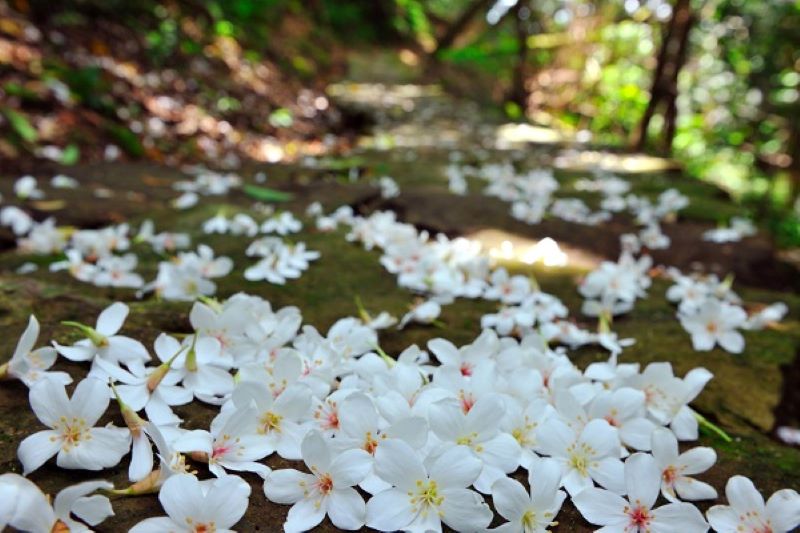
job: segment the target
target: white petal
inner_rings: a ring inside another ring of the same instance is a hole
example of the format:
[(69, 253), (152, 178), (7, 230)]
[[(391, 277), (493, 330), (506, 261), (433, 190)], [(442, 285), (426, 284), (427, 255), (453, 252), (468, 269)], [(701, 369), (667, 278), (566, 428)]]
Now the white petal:
[(361, 482), (372, 469), (373, 459), (371, 455), (365, 451), (360, 449), (350, 449), (336, 456), (331, 463), (329, 471), (333, 481), (334, 487), (338, 489), (347, 487), (351, 487)]
[(538, 506), (550, 505), (556, 497), (558, 489), (561, 484), (561, 468), (557, 461), (550, 459), (540, 459), (534, 463), (530, 469), (528, 479), (530, 488), (531, 500)]
[(437, 402), (431, 405), (428, 412), (428, 416), (430, 427), (437, 437), (444, 441), (455, 441), (466, 433), (464, 416), (460, 407), (456, 402), (449, 398)]
[(492, 501), (498, 513), (509, 521), (516, 521), (523, 515), (531, 504), (529, 494), (519, 482), (511, 478), (504, 477), (497, 480), (492, 486)]
[(686, 503), (670, 503), (652, 511), (653, 517), (651, 524), (651, 528), (654, 533), (673, 533), (677, 531), (684, 533), (705, 533), (709, 527), (699, 510), (693, 505)]
[(87, 426), (93, 426), (105, 412), (110, 401), (109, 388), (106, 383), (98, 379), (91, 378), (87, 378), (78, 383), (70, 402), (72, 416), (84, 419)]
[(72, 513), (91, 526), (95, 526), (103, 522), (109, 517), (114, 515), (113, 509), (109, 498), (101, 495), (92, 496), (80, 498), (74, 502), (72, 509)]
[(25, 438), (20, 444), (18, 450), (18, 456), (23, 466), (23, 474), (26, 476), (37, 469), (57, 453), (61, 447), (61, 438), (58, 432), (50, 430), (44, 430), (36, 433)]
[(64, 385), (55, 381), (44, 379), (38, 382), (34, 387), (30, 389), (29, 396), (31, 407), (39, 420), (44, 424), (52, 428), (57, 425), (61, 416), (70, 416), (69, 402)]
[(318, 505), (316, 500), (307, 499), (303, 499), (293, 505), (289, 511), (284, 527), (285, 533), (297, 533), (307, 531), (318, 525), (324, 519), (326, 509), (324, 505)]
[(427, 473), (422, 463), (410, 446), (402, 440), (390, 439), (381, 443), (376, 450), (374, 469), (376, 474), (385, 481), (404, 491), (415, 489), (416, 481), (423, 481), (427, 479)]
[(148, 436), (143, 432), (138, 432), (140, 433), (132, 439), (131, 459), (128, 471), (128, 475), (130, 480), (135, 482), (143, 479), (153, 470), (153, 455), (151, 446)]
[(414, 519), (415, 515), (408, 497), (407, 493), (399, 489), (390, 489), (374, 495), (367, 503), (366, 508), (366, 523), (368, 527), (382, 531), (395, 531), (404, 529)]
[(184, 525), (177, 522), (168, 517), (154, 517), (152, 518), (148, 518), (136, 524), (129, 531), (129, 533), (173, 533), (177, 531), (185, 531)]
[(493, 516), (492, 512), (481, 496), (472, 490), (460, 488), (451, 488), (444, 490), (441, 494), (444, 498), (440, 508), (443, 513), (442, 521), (456, 531), (481, 531), (489, 525)]
[(691, 475), (701, 473), (706, 471), (713, 466), (716, 461), (716, 453), (712, 448), (706, 447), (698, 447), (688, 450), (680, 455), (676, 463), (682, 467), (681, 472), (686, 475)]
[(178, 474), (169, 477), (163, 484), (159, 493), (159, 500), (162, 506), (172, 520), (184, 527), (188, 518), (195, 519), (202, 514), (204, 503), (204, 495), (200, 483), (196, 477), (190, 474)]
[(720, 346), (729, 352), (737, 354), (743, 352), (745, 345), (745, 340), (741, 333), (734, 331), (728, 331), (720, 335), (718, 339)]
[(631, 502), (641, 502), (646, 508), (652, 508), (658, 496), (661, 482), (661, 472), (658, 468), (655, 461), (651, 455), (643, 453), (637, 453), (630, 456), (625, 463), (625, 479), (628, 497)]
[(89, 432), (92, 438), (86, 440), (82, 440), (67, 451), (62, 449), (58, 454), (57, 461), (59, 467), (73, 469), (99, 470), (117, 465), (128, 451), (130, 446), (130, 435), (127, 429), (108, 427), (110, 428), (91, 428)]
[(800, 496), (795, 490), (789, 489), (784, 489), (776, 492), (768, 499), (766, 506), (768, 518), (771, 520), (776, 531), (792, 531), (800, 525)]
[(304, 473), (294, 469), (281, 469), (279, 470), (274, 470), (267, 478), (264, 483), (264, 492), (266, 497), (271, 501), (281, 504), (293, 504), (301, 500), (304, 496), (307, 487), (316, 482), (316, 477), (310, 474)]
[(483, 467), (482, 462), (465, 446), (453, 446), (442, 453), (433, 461), (428, 470), (430, 478), (438, 483), (441, 488), (464, 488), (472, 484), (480, 474)]
[(350, 530), (360, 529), (364, 524), (366, 516), (366, 507), (363, 498), (352, 488), (333, 490), (329, 495), (328, 499), (327, 512), (333, 525), (341, 529)]
[(246, 511), (251, 490), (250, 485), (240, 477), (231, 475), (213, 481), (211, 487), (205, 496), (204, 503), (205, 516), (209, 520), (213, 520), (219, 529), (231, 529), (242, 517)]
[(625, 494), (627, 489), (624, 480), (624, 466), (621, 460), (614, 457), (607, 457), (600, 460), (598, 466), (589, 466), (589, 472), (592, 478), (604, 487), (618, 494)]
[(765, 511), (765, 504), (763, 498), (756, 488), (751, 480), (743, 476), (733, 476), (728, 481), (726, 485), (726, 495), (730, 504), (738, 512), (742, 514), (753, 511), (763, 515)]
[(737, 528), (741, 523), (739, 519), (739, 515), (732, 507), (724, 505), (714, 505), (707, 511), (706, 516), (712, 528), (719, 533), (739, 533)]
[(609, 491), (592, 487), (590, 487), (572, 496), (572, 501), (584, 518), (591, 523), (597, 525), (614, 525), (627, 522), (627, 516), (624, 510), (628, 505), (628, 502), (620, 496)]
[(86, 497), (100, 489), (112, 489), (114, 484), (104, 481), (90, 481), (77, 484), (63, 489), (56, 495), (53, 505), (56, 515), (60, 518), (68, 517), (73, 512), (93, 526), (101, 522), (113, 514), (110, 503), (105, 496)]
[(678, 441), (673, 432), (667, 428), (659, 427), (652, 432), (651, 438), (652, 454), (659, 464), (663, 466), (674, 465), (679, 457)]
[(19, 339), (14, 353), (12, 357), (12, 360), (25, 357), (32, 351), (39, 336), (39, 324), (34, 315), (30, 315), (28, 325)]
[(684, 500), (691, 501), (710, 499), (716, 499), (718, 495), (715, 488), (708, 484), (689, 477), (682, 476), (675, 480), (675, 489), (679, 497)]
[(496, 467), (505, 473), (513, 472), (518, 468), (521, 455), (521, 449), (517, 440), (508, 433), (502, 433), (491, 439), (481, 444), (484, 450), (478, 454), (486, 464)]
[(95, 330), (102, 335), (107, 336), (115, 335), (120, 330), (129, 311), (126, 304), (120, 302), (116, 302), (103, 310), (98, 317)]
[(311, 471), (328, 472), (331, 462), (331, 453), (328, 444), (322, 434), (318, 431), (311, 431), (306, 436), (301, 444), (301, 450), (304, 461)]

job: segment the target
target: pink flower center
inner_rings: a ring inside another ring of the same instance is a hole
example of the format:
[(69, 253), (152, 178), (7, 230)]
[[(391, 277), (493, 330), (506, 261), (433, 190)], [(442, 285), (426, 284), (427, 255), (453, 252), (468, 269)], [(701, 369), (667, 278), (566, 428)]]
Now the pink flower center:
[(648, 527), (652, 519), (649, 509), (640, 505), (627, 511), (630, 520), (629, 527), (635, 527), (641, 529)]
[(472, 365), (468, 363), (465, 362), (461, 364), (460, 370), (462, 375), (465, 376), (471, 376), (473, 372), (472, 369)]
[(333, 480), (329, 474), (324, 474), (318, 478), (317, 487), (323, 495), (327, 495), (333, 488)]

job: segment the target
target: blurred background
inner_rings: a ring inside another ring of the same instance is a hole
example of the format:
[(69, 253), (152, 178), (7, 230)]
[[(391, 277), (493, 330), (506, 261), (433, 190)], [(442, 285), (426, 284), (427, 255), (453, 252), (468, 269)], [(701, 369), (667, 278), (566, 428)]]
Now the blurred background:
[(344, 80), (433, 85), (473, 103), (496, 121), (526, 123), (552, 131), (564, 142), (626, 153), (641, 152), (673, 159), (691, 176), (718, 184), (769, 228), (781, 246), (800, 246), (800, 98), (800, 0), (693, 0), (147, 0), (0, 0), (0, 171), (5, 174), (32, 172), (49, 162), (64, 166), (101, 161), (146, 159), (167, 164), (199, 163), (233, 168), (244, 160), (275, 162), (348, 150), (362, 125), (360, 115), (340, 109), (329, 85)]

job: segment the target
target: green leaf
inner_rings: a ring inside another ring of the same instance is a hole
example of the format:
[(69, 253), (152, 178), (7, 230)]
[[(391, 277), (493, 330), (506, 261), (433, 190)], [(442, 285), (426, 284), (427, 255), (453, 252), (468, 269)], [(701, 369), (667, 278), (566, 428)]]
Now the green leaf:
[(248, 184), (243, 187), (244, 193), (251, 197), (261, 201), (270, 202), (285, 202), (293, 199), (293, 194), (264, 187)]
[(38, 133), (25, 116), (9, 108), (5, 108), (3, 111), (11, 126), (18, 135), (25, 141), (29, 143), (35, 143), (38, 137)]
[(80, 157), (80, 151), (79, 147), (75, 144), (69, 144), (64, 150), (61, 157), (61, 164), (66, 165), (74, 165), (79, 161)]

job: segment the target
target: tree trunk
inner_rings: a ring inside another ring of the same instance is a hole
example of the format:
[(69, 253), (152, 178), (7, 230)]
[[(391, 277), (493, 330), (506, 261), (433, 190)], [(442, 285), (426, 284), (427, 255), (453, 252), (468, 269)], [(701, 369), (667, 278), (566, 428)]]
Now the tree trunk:
[(526, 86), (527, 73), (528, 49), (527, 39), (528, 37), (528, 27), (526, 21), (521, 18), (520, 15), (525, 3), (520, 0), (513, 9), (511, 14), (514, 18), (518, 48), (517, 55), (517, 59), (513, 72), (510, 99), (515, 103), (520, 106), (523, 112), (527, 107), (528, 92)]
[(450, 47), (461, 34), (466, 30), (473, 18), (482, 12), (487, 10), (495, 0), (474, 0), (447, 29), (442, 37), (437, 40), (437, 45), (431, 55), (435, 57), (442, 51)]
[(686, 60), (688, 53), (690, 31), (694, 21), (694, 16), (691, 10), (690, 0), (677, 0), (672, 17), (666, 29), (660, 49), (651, 89), (651, 96), (641, 122), (634, 135), (633, 147), (640, 152), (646, 144), (648, 127), (659, 106), (663, 104), (665, 108), (664, 116), (665, 120), (664, 135), (662, 140), (664, 149), (667, 153), (670, 151), (676, 128), (677, 112), (676, 102), (678, 94), (678, 75)]

